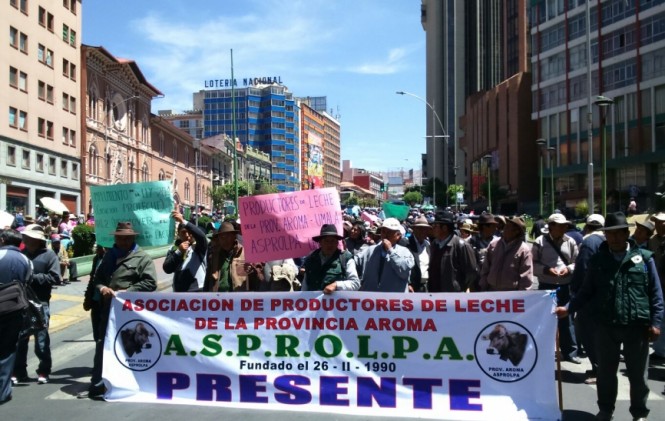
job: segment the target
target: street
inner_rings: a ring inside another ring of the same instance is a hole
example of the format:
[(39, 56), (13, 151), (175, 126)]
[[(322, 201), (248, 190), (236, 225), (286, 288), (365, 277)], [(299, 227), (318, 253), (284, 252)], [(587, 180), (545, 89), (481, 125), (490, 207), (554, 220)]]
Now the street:
[[(154, 419), (185, 419), (194, 409), (198, 420), (218, 420), (222, 418), (233, 418), (245, 420), (264, 420), (265, 411), (241, 409), (159, 404), (106, 403), (102, 400), (77, 399), (77, 394), (87, 388), (93, 359), (94, 347), (88, 313), (82, 310), (81, 302), (88, 281), (86, 276), (79, 282), (56, 288), (51, 303), (51, 345), (53, 357), (53, 372), (47, 385), (37, 385), (34, 372), (37, 362), (31, 349), (29, 353), (28, 369), (33, 381), (15, 386), (12, 401), (0, 407), (0, 414), (20, 414), (17, 419), (28, 420), (60, 419), (89, 421), (93, 410), (96, 420), (143, 420), (147, 417)], [(597, 411), (596, 405), (595, 386), (584, 384), (585, 370), (589, 368), (586, 358), (583, 365), (562, 362), (563, 398), (563, 421), (591, 421)], [(665, 397), (662, 393), (665, 377), (665, 367), (650, 368), (649, 375), (651, 419), (665, 419)], [(280, 411), (271, 413), (271, 419), (292, 421), (309, 420), (314, 416), (321, 421), (344, 420), (357, 420), (361, 417), (335, 415), (332, 409), (329, 413), (313, 413)], [(629, 391), (627, 379), (620, 374), (619, 392), (615, 420), (631, 419), (628, 411), (629, 403)], [(159, 290), (170, 289), (170, 277), (161, 271), (163, 258), (155, 260), (159, 278)], [(502, 420), (501, 415), (497, 414), (497, 420)], [(556, 381), (554, 372), (552, 381)]]

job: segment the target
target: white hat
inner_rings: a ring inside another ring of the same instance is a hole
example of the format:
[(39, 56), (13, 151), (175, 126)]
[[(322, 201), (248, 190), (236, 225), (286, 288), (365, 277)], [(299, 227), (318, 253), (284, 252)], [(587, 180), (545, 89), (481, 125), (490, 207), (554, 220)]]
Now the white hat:
[(552, 223), (557, 224), (565, 225), (566, 224), (570, 224), (570, 221), (566, 220), (566, 218), (563, 214), (559, 213), (555, 213), (551, 215), (550, 215), (547, 221), (548, 224)]
[(665, 221), (665, 214), (664, 212), (660, 212), (654, 215), (650, 218), (652, 221), (656, 221), (656, 220), (661, 222)]
[(382, 228), (385, 228), (394, 231), (400, 231), (403, 229), (402, 226), (399, 221), (395, 218), (388, 218), (383, 221)]
[(24, 230), (20, 233), (24, 236), (30, 237), (38, 240), (47, 241), (46, 235), (42, 226), (38, 224), (31, 224), (26, 226)]
[(604, 226), (605, 223), (605, 219), (602, 215), (598, 214), (592, 214), (588, 216), (586, 220), (586, 224), (591, 225), (600, 226)]

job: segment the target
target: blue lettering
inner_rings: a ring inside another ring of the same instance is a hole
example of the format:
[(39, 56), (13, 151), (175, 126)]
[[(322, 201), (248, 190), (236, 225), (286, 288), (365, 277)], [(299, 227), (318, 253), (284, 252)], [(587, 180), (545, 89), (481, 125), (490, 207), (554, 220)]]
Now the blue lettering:
[(433, 409), (432, 389), (436, 386), (442, 386), (442, 379), (410, 378), (403, 378), (403, 385), (413, 386), (413, 405), (414, 409)]
[(349, 399), (341, 399), (337, 396), (340, 394), (346, 394), (348, 390), (347, 387), (340, 386), (340, 384), (344, 384), (348, 382), (348, 377), (341, 377), (322, 376), (320, 379), (320, 405), (343, 406), (349, 406)]
[(258, 392), (266, 392), (266, 387), (265, 383), (267, 378), (265, 375), (241, 375), (239, 378), (240, 400), (241, 402), (264, 403), (268, 403), (268, 398), (265, 396), (259, 396)]
[(371, 377), (359, 377), (357, 380), (357, 403), (359, 407), (372, 407), (372, 398), (375, 399), (379, 407), (387, 407), (392, 408), (396, 407), (396, 378), (387, 378), (381, 377), (381, 386), (377, 385)]
[(231, 380), (228, 376), (211, 374), (197, 374), (197, 387), (196, 400), (201, 401), (214, 401), (212, 400), (227, 402), (232, 401)]
[(190, 381), (189, 376), (183, 373), (170, 373), (157, 373), (156, 379), (157, 387), (156, 393), (158, 399), (165, 399), (169, 400), (173, 399), (173, 390), (182, 390), (187, 389), (190, 385)]
[(312, 399), (312, 395), (308, 390), (298, 387), (299, 385), (307, 386), (311, 384), (310, 379), (304, 376), (294, 375), (286, 375), (275, 378), (274, 385), (276, 389), (281, 391), (274, 394), (276, 401), (283, 404), (296, 405), (300, 405), (309, 404)]
[(482, 404), (473, 404), (468, 401), (471, 399), (476, 399), (480, 398), (480, 391), (470, 391), (471, 388), (480, 388), (480, 380), (473, 380), (451, 379), (449, 381), (450, 407), (451, 410), (475, 411), (482, 411)]

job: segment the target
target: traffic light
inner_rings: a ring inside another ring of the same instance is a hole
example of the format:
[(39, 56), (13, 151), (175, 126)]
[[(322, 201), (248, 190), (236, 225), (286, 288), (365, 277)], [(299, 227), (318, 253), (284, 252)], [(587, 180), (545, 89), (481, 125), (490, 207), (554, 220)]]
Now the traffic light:
[(385, 192), (386, 185), (384, 184), (386, 183), (381, 183), (380, 186), (380, 192)]

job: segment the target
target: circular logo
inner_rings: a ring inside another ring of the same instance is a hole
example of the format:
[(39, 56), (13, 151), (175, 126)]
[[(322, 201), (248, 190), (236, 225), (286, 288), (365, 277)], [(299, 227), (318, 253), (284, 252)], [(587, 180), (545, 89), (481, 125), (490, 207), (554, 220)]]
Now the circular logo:
[(517, 323), (509, 321), (499, 321), (484, 327), (478, 335), (475, 342), (475, 356), (477, 364), (486, 375), (494, 380), (501, 382), (513, 382), (518, 381), (528, 376), (534, 368), (537, 361), (538, 353), (536, 343), (531, 333), (523, 326)]
[(142, 320), (132, 320), (125, 323), (118, 331), (114, 343), (114, 352), (117, 359), (123, 366), (133, 371), (146, 371), (155, 365), (161, 356), (162, 352), (162, 344), (161, 339), (155, 328), (150, 324)]

